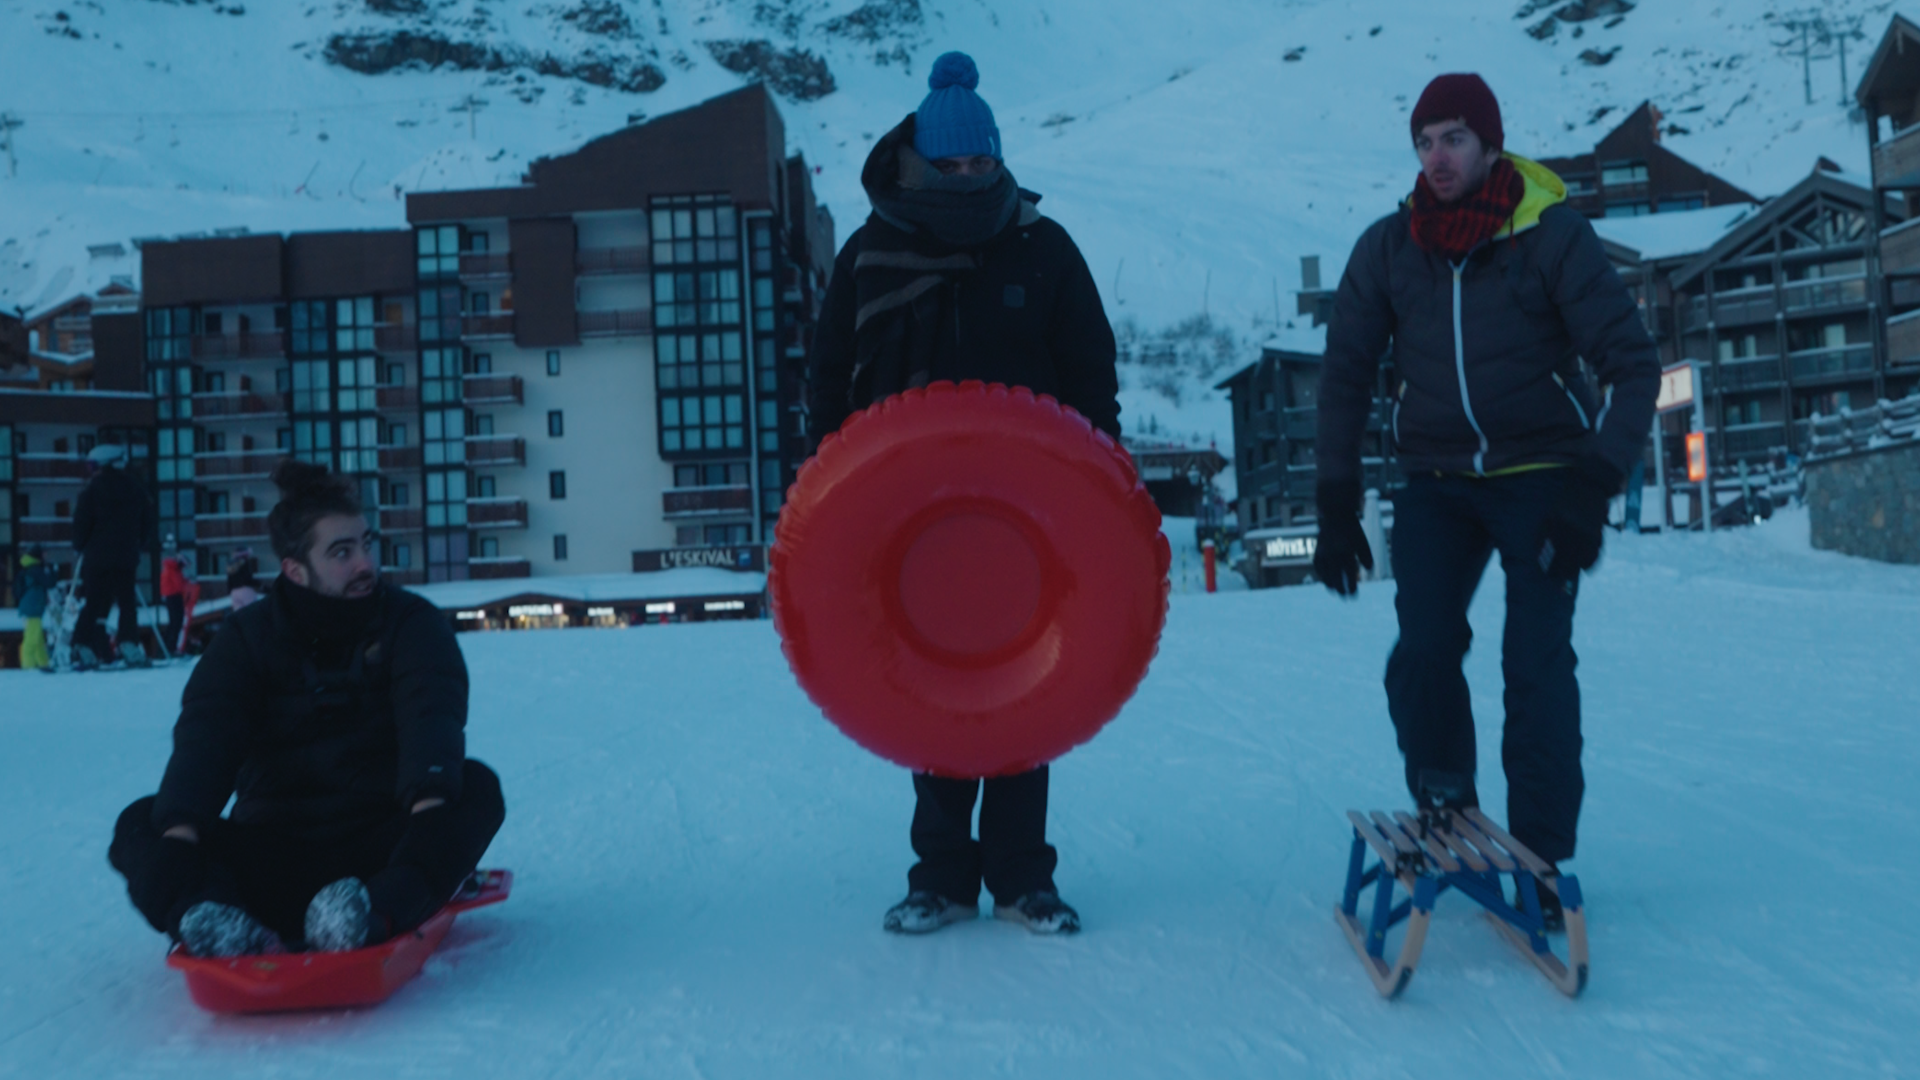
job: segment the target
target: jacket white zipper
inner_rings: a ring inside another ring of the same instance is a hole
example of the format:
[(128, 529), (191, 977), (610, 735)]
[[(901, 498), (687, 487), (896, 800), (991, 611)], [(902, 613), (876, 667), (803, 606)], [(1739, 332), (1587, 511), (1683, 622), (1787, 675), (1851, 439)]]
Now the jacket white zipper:
[(1560, 385), (1575, 409), (1584, 429), (1593, 430), (1593, 425), (1589, 421), (1585, 410), (1571, 390), (1557, 373), (1553, 373), (1553, 377), (1556, 383)]
[(1465, 360), (1462, 318), (1462, 265), (1453, 265), (1453, 323), (1456, 364), (1463, 409), (1470, 425), (1479, 439), (1480, 448), (1474, 457), (1474, 472), (1484, 476), (1484, 459), (1488, 449), (1488, 441), (1474, 414), (1469, 397)]

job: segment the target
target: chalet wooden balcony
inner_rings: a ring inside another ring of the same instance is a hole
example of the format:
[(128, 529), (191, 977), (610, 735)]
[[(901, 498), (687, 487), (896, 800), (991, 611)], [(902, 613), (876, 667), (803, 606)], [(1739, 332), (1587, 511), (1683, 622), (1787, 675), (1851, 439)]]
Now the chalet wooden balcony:
[(1288, 408), (1284, 412), (1285, 427), (1283, 436), (1290, 441), (1311, 441), (1315, 439), (1317, 428), (1317, 407)]
[(381, 507), (378, 512), (380, 529), (383, 533), (416, 532), (423, 528), (424, 520), (424, 510), (418, 507)]
[(459, 256), (459, 276), (464, 279), (475, 279), (506, 277), (511, 275), (511, 263), (510, 254), (505, 252), (465, 253)]
[(524, 399), (524, 384), (521, 376), (506, 374), (472, 374), (464, 376), (462, 391), (464, 403), (469, 405), (492, 404), (522, 404)]
[(1873, 370), (1873, 350), (1871, 345), (1860, 344), (1837, 347), (1797, 351), (1789, 354), (1789, 366), (1793, 381), (1797, 384), (1812, 380), (1859, 379), (1870, 377)]
[(510, 313), (475, 315), (470, 314), (462, 316), (462, 334), (465, 339), (480, 340), (510, 338), (514, 336), (514, 316)]
[(239, 451), (231, 452), (199, 453), (194, 457), (194, 471), (197, 479), (233, 481), (267, 478), (285, 455), (278, 452)]
[(278, 393), (237, 392), (233, 393), (202, 393), (192, 395), (192, 416), (201, 420), (233, 420), (264, 419), (282, 416), (287, 412), (287, 401), (285, 395)]
[(672, 489), (663, 492), (663, 514), (669, 518), (702, 517), (751, 513), (753, 508), (751, 487), (742, 485), (701, 487)]
[(17, 544), (71, 545), (72, 526), (70, 518), (36, 517), (25, 517), (17, 520), (16, 525)]
[(582, 337), (595, 336), (633, 336), (649, 334), (653, 328), (652, 313), (650, 309), (603, 311), (581, 311), (577, 313), (579, 332)]
[(1895, 365), (1920, 365), (1920, 311), (1907, 315), (1889, 319), (1886, 326), (1889, 363)]
[(471, 579), (499, 579), (524, 578), (531, 576), (530, 562), (524, 557), (481, 557), (475, 556), (468, 559), (468, 569)]
[(225, 541), (252, 540), (264, 540), (268, 538), (267, 516), (263, 514), (226, 513), (222, 514), (201, 514), (196, 516), (195, 527), (198, 539), (202, 541), (215, 540)]
[(1920, 274), (1920, 224), (1907, 225), (1903, 224), (1886, 229), (1881, 233), (1879, 246), (1880, 264), (1883, 274), (1890, 276), (1905, 274)]
[(14, 478), (17, 483), (74, 483), (83, 484), (89, 479), (86, 459), (78, 455), (58, 454), (17, 454), (13, 456), (14, 466)]
[(386, 446), (378, 448), (378, 457), (379, 467), (382, 472), (419, 469), (422, 464), (421, 447), (416, 446)]
[(1890, 139), (1883, 141), (1873, 148), (1872, 157), (1873, 179), (1876, 187), (1882, 189), (1920, 188), (1920, 126), (1912, 126), (1900, 132)]
[(469, 528), (482, 529), (525, 528), (528, 524), (528, 507), (525, 499), (517, 497), (485, 497), (481, 498), (469, 498), (466, 503)]
[(1682, 306), (1684, 330), (1705, 329), (1710, 317), (1716, 325), (1723, 328), (1732, 326), (1773, 321), (1778, 310), (1774, 288), (1771, 284), (1750, 289), (1732, 290), (1716, 293), (1710, 309), (1707, 296), (1690, 297)]
[(645, 247), (609, 247), (581, 249), (576, 253), (576, 270), (579, 275), (585, 276), (615, 274), (631, 274), (647, 272), (651, 266), (650, 251)]
[(412, 412), (419, 407), (418, 387), (403, 385), (376, 386), (376, 410), (383, 412)]
[(1708, 368), (1708, 391), (1733, 391), (1777, 388), (1785, 381), (1778, 355), (1765, 355), (1720, 362), (1716, 368)]
[(466, 464), (475, 466), (525, 465), (525, 439), (514, 435), (481, 435), (467, 437), (465, 441)]
[(1785, 311), (1789, 313), (1801, 313), (1816, 309), (1863, 305), (1869, 300), (1868, 278), (1863, 274), (1855, 277), (1810, 280), (1788, 283), (1782, 290)]
[(283, 336), (279, 331), (263, 331), (213, 335), (198, 335), (191, 339), (192, 357), (197, 360), (269, 359), (278, 359), (285, 355)]

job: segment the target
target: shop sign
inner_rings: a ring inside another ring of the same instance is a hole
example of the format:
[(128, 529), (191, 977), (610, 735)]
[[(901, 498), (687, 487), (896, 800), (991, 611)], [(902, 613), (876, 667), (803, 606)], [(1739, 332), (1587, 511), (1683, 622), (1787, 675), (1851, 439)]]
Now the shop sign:
[(649, 615), (668, 614), (674, 614), (676, 609), (672, 601), (651, 603), (645, 604), (645, 613)]
[(704, 611), (744, 611), (746, 606), (744, 601), (737, 600), (705, 601)]
[(531, 618), (550, 617), (563, 614), (563, 607), (558, 604), (529, 604), (509, 606), (508, 613), (510, 617), (519, 618)]
[(715, 568), (739, 571), (764, 571), (766, 564), (764, 545), (741, 545), (737, 546), (691, 547), (632, 552), (632, 566), (635, 573), (644, 573), (683, 568)]
[(1317, 538), (1313, 536), (1280, 536), (1267, 539), (1264, 557), (1267, 562), (1293, 561), (1311, 559), (1317, 546)]
[(460, 610), (455, 613), (456, 620), (471, 621), (483, 621), (486, 617), (486, 612), (483, 610)]
[(1663, 369), (1656, 404), (1656, 411), (1661, 413), (1693, 406), (1695, 398), (1695, 364), (1690, 361)]
[(589, 607), (587, 612), (588, 618), (612, 618), (617, 616), (616, 609), (610, 606), (605, 606), (601, 607)]

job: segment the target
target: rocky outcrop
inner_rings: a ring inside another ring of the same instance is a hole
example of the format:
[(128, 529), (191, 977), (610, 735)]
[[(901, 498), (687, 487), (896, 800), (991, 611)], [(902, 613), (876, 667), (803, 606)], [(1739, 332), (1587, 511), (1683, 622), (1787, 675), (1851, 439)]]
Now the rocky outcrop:
[(780, 49), (764, 39), (707, 41), (701, 43), (717, 63), (727, 70), (765, 84), (779, 94), (797, 101), (815, 100), (833, 92), (837, 86), (824, 59), (804, 48)]
[(456, 39), (434, 31), (398, 30), (338, 33), (328, 38), (323, 51), (325, 61), (363, 74), (380, 74), (396, 70), (430, 70), (442, 67), (499, 72), (522, 70), (550, 76), (573, 79), (596, 86), (638, 93), (654, 91), (666, 83), (665, 75), (649, 56), (612, 57), (592, 52), (573, 57), (531, 53), (524, 50)]

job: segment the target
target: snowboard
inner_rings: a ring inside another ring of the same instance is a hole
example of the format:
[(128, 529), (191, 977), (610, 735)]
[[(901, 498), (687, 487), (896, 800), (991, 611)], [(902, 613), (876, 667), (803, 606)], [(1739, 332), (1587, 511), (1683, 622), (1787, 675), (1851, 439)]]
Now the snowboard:
[(511, 870), (476, 870), (457, 895), (424, 924), (385, 943), (357, 950), (209, 958), (188, 956), (177, 944), (167, 955), (167, 966), (183, 972), (192, 1001), (207, 1011), (223, 1015), (373, 1006), (383, 1002), (419, 972), (461, 913), (508, 899), (513, 879)]

